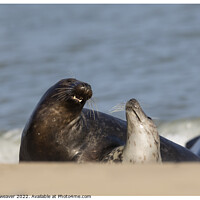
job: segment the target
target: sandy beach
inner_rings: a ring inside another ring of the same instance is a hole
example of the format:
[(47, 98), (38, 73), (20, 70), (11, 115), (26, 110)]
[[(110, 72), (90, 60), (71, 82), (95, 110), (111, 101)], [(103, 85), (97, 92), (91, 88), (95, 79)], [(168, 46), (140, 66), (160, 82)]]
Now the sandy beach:
[(95, 195), (115, 196), (124, 195), (122, 196), (131, 195), (149, 195), (147, 196), (156, 195), (200, 195), (200, 191), (199, 187), (200, 183), (200, 164), (196, 163), (171, 164), (149, 164), (145, 165), (99, 164), (90, 163), (86, 164), (62, 163), (32, 163), (28, 164), (24, 163), (22, 164), (4, 164), (0, 165), (0, 174), (1, 179), (0, 186), (0, 195), (17, 195), (21, 194), (34, 195)]

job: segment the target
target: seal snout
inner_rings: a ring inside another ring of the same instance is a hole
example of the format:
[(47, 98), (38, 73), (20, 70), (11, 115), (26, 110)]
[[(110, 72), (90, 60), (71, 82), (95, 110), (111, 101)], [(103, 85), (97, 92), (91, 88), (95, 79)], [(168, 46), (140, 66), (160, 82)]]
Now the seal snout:
[(139, 103), (136, 99), (132, 98), (134, 99), (130, 99), (126, 104), (126, 107), (127, 115), (132, 118), (133, 121), (133, 118), (137, 119), (137, 121), (142, 122), (146, 119), (146, 115), (143, 111)]
[(126, 104), (126, 110), (136, 110), (140, 109), (140, 105), (136, 99), (130, 99)]
[(79, 83), (74, 87), (74, 90), (72, 98), (73, 99), (79, 102), (80, 104), (83, 101), (84, 102), (91, 98), (92, 96), (92, 90), (90, 85), (86, 83), (81, 83), (83, 82)]

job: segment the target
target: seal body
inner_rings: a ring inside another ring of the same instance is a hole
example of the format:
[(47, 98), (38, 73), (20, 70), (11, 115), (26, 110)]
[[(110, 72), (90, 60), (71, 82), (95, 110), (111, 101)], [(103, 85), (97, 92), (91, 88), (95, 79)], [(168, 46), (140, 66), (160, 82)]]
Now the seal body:
[[(73, 79), (63, 79), (51, 87), (43, 96), (36, 107), (26, 125), (22, 133), (19, 158), (20, 161), (73, 161), (77, 162), (92, 161), (100, 161), (114, 149), (125, 144), (127, 137), (127, 127), (125, 121), (100, 112), (98, 112), (83, 108), (86, 101), (92, 97), (92, 90), (89, 84)], [(196, 161), (200, 159), (188, 150), (162, 137), (161, 138), (161, 155), (163, 161)]]
[(127, 130), (127, 140), (125, 145), (120, 147), (118, 147), (112, 151), (109, 155), (104, 158), (104, 161), (111, 162), (121, 162), (140, 163), (161, 162), (160, 145), (160, 140), (158, 132), (156, 127), (154, 123), (151, 118), (147, 117), (140, 105), (136, 99), (132, 99), (127, 102), (126, 107)]

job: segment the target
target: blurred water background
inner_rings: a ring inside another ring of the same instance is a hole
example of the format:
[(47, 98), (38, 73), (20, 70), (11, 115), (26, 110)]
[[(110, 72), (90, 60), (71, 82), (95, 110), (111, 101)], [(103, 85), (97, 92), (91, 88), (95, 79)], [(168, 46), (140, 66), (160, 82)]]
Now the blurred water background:
[[(93, 97), (98, 110), (109, 114), (113, 106), (127, 101), (131, 98), (136, 98), (141, 104), (146, 114), (155, 119), (158, 125), (160, 134), (182, 145), (189, 139), (200, 134), (200, 108), (199, 104), (200, 94), (200, 25), (200, 5), (0, 5), (0, 163), (14, 163), (18, 161), (18, 155), (21, 132), (25, 124), (37, 103), (46, 90), (52, 85), (63, 78), (73, 77), (91, 84), (94, 93)], [(111, 113), (117, 117), (125, 119), (125, 111)]]

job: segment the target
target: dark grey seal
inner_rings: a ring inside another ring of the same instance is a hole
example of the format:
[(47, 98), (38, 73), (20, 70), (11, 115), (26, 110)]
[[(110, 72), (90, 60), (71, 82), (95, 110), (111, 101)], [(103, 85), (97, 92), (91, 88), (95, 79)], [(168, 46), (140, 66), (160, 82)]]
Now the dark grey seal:
[[(92, 90), (89, 84), (73, 79), (64, 79), (54, 85), (44, 94), (32, 114), (23, 131), (21, 141), (19, 160), (22, 161), (74, 161), (78, 162), (91, 161), (101, 161), (110, 152), (116, 147), (124, 145), (127, 137), (126, 134), (127, 132), (126, 123), (127, 122), (100, 112), (92, 111), (88, 109), (82, 109), (87, 100), (91, 98), (92, 94)], [(199, 158), (187, 149), (168, 140), (160, 136), (161, 144), (161, 152), (162, 160), (175, 162), (184, 161), (199, 161)]]
[(161, 163), (160, 144), (160, 140), (158, 132), (156, 127), (152, 119), (145, 114), (141, 107), (139, 103), (136, 99), (130, 99), (126, 104), (126, 108), (127, 130), (127, 140), (125, 145), (116, 148), (107, 155), (102, 161), (111, 163), (113, 162), (134, 163)]
[(85, 161), (99, 161), (103, 155), (117, 146), (124, 144), (125, 136), (121, 131), (123, 128), (119, 120), (107, 115), (95, 112), (95, 114), (90, 110), (86, 109), (82, 109), (87, 100), (91, 98), (92, 94), (92, 90), (89, 84), (73, 79), (64, 79), (52, 86), (42, 97), (32, 114), (23, 131), (21, 141), (19, 160), (22, 161), (76, 161), (80, 162)]

